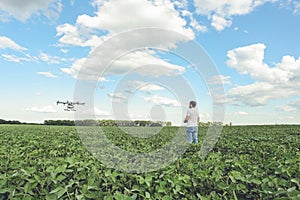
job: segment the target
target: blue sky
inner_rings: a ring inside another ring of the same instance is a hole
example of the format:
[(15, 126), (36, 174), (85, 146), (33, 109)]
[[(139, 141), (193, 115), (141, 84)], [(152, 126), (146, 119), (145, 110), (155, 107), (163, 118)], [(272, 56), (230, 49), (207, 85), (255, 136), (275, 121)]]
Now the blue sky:
[[(62, 105), (56, 106), (56, 100), (86, 101), (89, 105), (78, 108), (78, 112), (86, 114), (91, 112), (91, 107), (97, 119), (113, 118), (120, 119), (146, 119), (171, 121), (175, 124), (181, 124), (189, 99), (197, 99), (202, 121), (212, 120), (215, 103), (226, 107), (224, 123), (246, 124), (300, 123), (299, 115), (300, 107), (300, 47), (299, 42), (300, 28), (300, 1), (294, 0), (285, 1), (277, 0), (247, 0), (243, 1), (233, 0), (220, 1), (216, 0), (196, 0), (192, 1), (180, 0), (110, 0), (72, 1), (50, 0), (39, 1), (1, 0), (0, 7), (0, 86), (1, 91), (0, 118), (32, 122), (42, 122), (46, 119), (74, 119), (74, 112), (64, 112)], [(195, 42), (201, 46), (214, 63), (219, 72), (218, 76), (204, 77), (186, 60), (172, 53), (183, 43)], [(171, 30), (182, 34), (185, 38), (173, 37), (166, 32), (154, 37), (151, 32), (137, 32), (144, 41), (138, 41), (132, 36), (117, 47), (104, 51), (101, 46), (127, 32), (143, 28), (155, 28)], [(73, 97), (77, 81), (98, 82), (92, 90), (91, 100), (85, 95)], [(103, 75), (98, 74), (105, 68), (98, 63), (107, 63), (106, 59), (111, 55), (126, 50), (130, 51), (125, 55), (120, 55)], [(211, 87), (215, 88), (224, 87), (226, 96), (218, 93), (212, 94)], [(143, 46), (145, 49), (129, 49), (135, 46)], [(147, 44), (154, 44), (154, 48), (148, 48)], [(99, 55), (94, 61), (93, 54)], [(89, 60), (94, 64), (88, 66)]]

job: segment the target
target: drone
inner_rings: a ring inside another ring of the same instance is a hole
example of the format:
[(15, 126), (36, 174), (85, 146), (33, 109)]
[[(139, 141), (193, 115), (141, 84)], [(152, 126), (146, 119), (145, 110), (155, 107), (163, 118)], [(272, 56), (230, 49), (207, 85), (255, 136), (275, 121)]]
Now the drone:
[(79, 101), (75, 102), (66, 101), (66, 102), (57, 101), (57, 105), (60, 104), (64, 104), (62, 105), (66, 106), (66, 110), (65, 108), (64, 111), (76, 111), (74, 106), (77, 105), (85, 105), (85, 103), (80, 103)]

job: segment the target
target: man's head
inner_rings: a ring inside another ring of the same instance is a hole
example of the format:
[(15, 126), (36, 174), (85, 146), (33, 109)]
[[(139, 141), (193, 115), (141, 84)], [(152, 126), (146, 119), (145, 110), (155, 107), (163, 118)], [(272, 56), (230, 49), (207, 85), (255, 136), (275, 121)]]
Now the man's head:
[(196, 101), (190, 101), (189, 106), (189, 108), (193, 108), (196, 107), (196, 103), (197, 105)]

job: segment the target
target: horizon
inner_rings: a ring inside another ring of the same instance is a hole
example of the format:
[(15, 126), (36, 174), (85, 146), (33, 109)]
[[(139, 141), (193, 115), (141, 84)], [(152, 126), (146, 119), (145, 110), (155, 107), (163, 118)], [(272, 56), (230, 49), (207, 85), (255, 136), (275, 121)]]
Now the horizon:
[[(277, 126), (286, 125), (299, 126), (300, 124), (300, 123), (278, 123), (260, 124), (236, 124), (232, 123), (232, 126), (266, 126), (279, 125)], [(43, 121), (23, 121), (16, 119), (4, 119), (0, 118), (0, 120), (11, 121), (18, 121), (22, 123), (28, 124), (32, 123), (33, 124), (44, 125), (45, 120)], [(45, 119), (48, 120), (66, 120), (73, 121), (75, 120), (65, 119)], [(186, 125), (173, 124), (173, 122), (171, 126), (175, 126), (182, 127)], [(114, 120), (112, 119), (106, 118), (108, 119), (98, 119), (99, 121), (104, 120)], [(222, 126), (226, 126), (227, 125), (229, 126), (230, 121), (229, 123), (223, 123)], [(209, 121), (200, 121), (203, 123), (207, 123), (211, 121)], [(141, 120), (131, 120), (134, 121), (143, 121)], [(150, 121), (154, 123), (159, 121)], [(82, 119), (85, 120), (92, 120), (90, 119)], [(165, 122), (167, 122), (166, 120)], [(4, 123), (3, 125), (5, 125)]]

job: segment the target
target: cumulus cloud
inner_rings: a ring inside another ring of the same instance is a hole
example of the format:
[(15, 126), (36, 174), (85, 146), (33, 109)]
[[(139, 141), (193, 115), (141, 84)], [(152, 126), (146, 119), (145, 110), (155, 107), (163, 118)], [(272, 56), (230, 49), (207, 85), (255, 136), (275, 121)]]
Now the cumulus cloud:
[[(7, 49), (20, 50), (18, 51), (23, 50), (27, 50), (26, 48), (21, 46), (11, 39), (5, 36), (0, 36), (0, 49)], [(1, 2), (0, 4), (1, 6)]]
[[(90, 63), (95, 63), (92, 65), (84, 65), (85, 58), (80, 59), (73, 64), (71, 68), (63, 68), (62, 71), (76, 77), (80, 69), (85, 79), (96, 80), (95, 70), (107, 66), (94, 64), (98, 61), (105, 61), (112, 52), (120, 52), (125, 51), (131, 46), (141, 46), (146, 45), (151, 47), (168, 49), (175, 48), (177, 43), (192, 40), (194, 37), (194, 32), (187, 24), (185, 18), (181, 17), (180, 12), (176, 10), (174, 2), (166, 1), (131, 0), (127, 1), (120, 0), (110, 1), (93, 1), (93, 5), (96, 7), (97, 11), (93, 17), (85, 14), (78, 16), (75, 24), (62, 24), (57, 27), (57, 34), (59, 37), (59, 45), (72, 45), (92, 48), (91, 54), (98, 54), (94, 51), (102, 51), (96, 47), (109, 39), (124, 31), (135, 30), (141, 28), (159, 28), (171, 30), (183, 35), (173, 34), (161, 31), (161, 34), (155, 35), (150, 31), (144, 31), (136, 32), (126, 38), (126, 42), (121, 42), (114, 46), (112, 45), (108, 52), (99, 52), (98, 56), (90, 59)], [(156, 56), (154, 52), (138, 50), (123, 56), (114, 62), (107, 72), (109, 74), (113, 74), (118, 75), (133, 69), (144, 66), (142, 70), (138, 70), (140, 74), (152, 76), (169, 75), (177, 75), (184, 72), (184, 68), (180, 66), (172, 64)], [(194, 29), (201, 29), (201, 25), (194, 22), (193, 25)], [(100, 30), (101, 34), (94, 34)]]
[[(60, 36), (59, 43), (62, 44), (66, 44), (78, 46), (97, 46), (103, 42), (109, 35), (140, 28), (151, 27), (173, 30), (193, 39), (194, 35), (192, 29), (186, 27), (186, 21), (182, 18), (181, 18), (179, 13), (174, 7), (173, 3), (166, 1), (158, 5), (154, 3), (159, 1), (137, 0), (130, 0), (128, 1), (118, 0), (110, 1), (94, 1), (95, 4), (99, 5), (95, 16), (90, 16), (85, 14), (78, 16), (75, 25), (68, 24), (64, 24), (57, 27), (57, 35)], [(94, 29), (108, 32), (108, 34), (104, 36), (99, 36), (92, 34)], [(152, 35), (145, 35), (146, 39), (151, 39)], [(173, 38), (174, 42), (180, 41), (180, 38)], [(160, 41), (167, 39), (167, 37), (163, 37)], [(159, 38), (155, 38), (157, 41)]]
[(175, 107), (179, 107), (184, 106), (180, 102), (174, 99), (169, 98), (160, 96), (158, 95), (154, 95), (150, 97), (144, 97), (144, 100), (151, 103), (158, 105), (167, 106)]
[(230, 85), (231, 83), (231, 77), (229, 76), (218, 75), (214, 76), (209, 79), (208, 80), (208, 84), (211, 85)]
[(133, 29), (149, 27), (154, 27), (168, 29), (176, 31), (181, 33), (187, 35), (193, 36), (193, 32), (189, 29), (185, 27), (187, 22), (182, 18), (181, 18), (178, 11), (174, 7), (173, 3), (169, 1), (128, 0), (129, 1), (117, 0), (112, 1), (104, 1), (102, 5), (98, 10), (95, 16), (82, 15), (77, 18), (77, 25), (81, 25), (89, 28), (96, 29), (106, 30), (113, 33), (117, 33)]
[(43, 15), (49, 18), (57, 18), (59, 15), (62, 9), (62, 5), (60, 0), (44, 0), (40, 1), (36, 0), (25, 0), (27, 1), (19, 0), (1, 0), (0, 3), (0, 13), (2, 16), (6, 16), (6, 18), (4, 19), (12, 17), (20, 21), (24, 22), (33, 15)]
[(58, 111), (51, 105), (47, 105), (49, 106), (40, 107), (36, 107), (26, 108), (26, 112), (27, 111), (42, 113), (55, 113)]
[(255, 44), (250, 46), (241, 47), (228, 51), (228, 58), (227, 65), (235, 69), (242, 74), (250, 76), (254, 82), (251, 84), (235, 87), (229, 90), (228, 95), (231, 98), (236, 102), (240, 102), (252, 106), (261, 106), (266, 105), (268, 101), (273, 100), (291, 97), (299, 95), (300, 79), (300, 58), (297, 59), (291, 56), (283, 56), (281, 62), (278, 63), (271, 67), (264, 62), (264, 51), (266, 47), (264, 44)]
[(57, 78), (59, 77), (55, 75), (50, 72), (37, 72), (37, 74), (42, 75), (49, 78)]
[(106, 38), (107, 37), (101, 36), (102, 37), (95, 35), (91, 34), (92, 30), (87, 28), (88, 27), (80, 26), (74, 26), (70, 24), (66, 23), (56, 27), (57, 35), (58, 36), (60, 37), (59, 42), (59, 46), (70, 45), (74, 46), (87, 47), (95, 47), (101, 44)]
[(152, 91), (157, 91), (164, 90), (164, 87), (161, 86), (153, 83), (149, 83), (141, 81), (129, 81), (128, 84), (129, 88), (133, 90), (137, 90), (149, 92)]
[(213, 14), (212, 19), (211, 25), (218, 31), (221, 31), (226, 28), (231, 26), (232, 22), (233, 21), (224, 18), (224, 17), (216, 15), (214, 15)]
[(174, 4), (176, 8), (176, 10), (180, 12), (181, 16), (185, 17), (187, 18), (187, 22), (188, 26), (190, 26), (194, 31), (199, 32), (206, 32), (208, 30), (206, 26), (200, 23), (195, 17), (195, 13), (194, 12), (190, 12), (188, 7), (187, 3), (183, 3), (178, 1), (174, 1)]
[(103, 54), (99, 56), (94, 56), (88, 59), (84, 58), (79, 59), (73, 63), (71, 68), (63, 68), (61, 69), (63, 72), (71, 75), (76, 79), (80, 70), (81, 79), (90, 80), (98, 80), (101, 74), (95, 73), (98, 71), (105, 71), (105, 75), (117, 75), (125, 73), (130, 71), (145, 76), (159, 76), (163, 75), (168, 76), (175, 76), (181, 74), (185, 71), (184, 67), (178, 65), (172, 64), (164, 60), (157, 57), (153, 54), (146, 51), (134, 51), (123, 56), (114, 61), (110, 66), (101, 65), (101, 62), (105, 62), (109, 57), (110, 52), (103, 52)]
[(221, 0), (223, 1), (217, 0), (195, 0), (194, 3), (196, 8), (196, 12), (200, 15), (208, 16), (209, 19), (211, 19), (211, 24), (216, 30), (220, 31), (226, 28), (231, 26), (232, 22), (232, 17), (234, 16), (245, 15), (250, 13), (257, 7), (267, 2), (272, 2), (276, 0), (242, 0), (244, 1), (238, 0)]
[[(292, 72), (286, 69), (285, 70), (286, 64), (282, 63), (277, 65), (285, 65), (283, 66), (279, 66), (272, 68), (267, 65), (264, 61), (264, 54), (266, 46), (263, 44), (259, 43), (255, 44), (230, 50), (227, 55), (229, 58), (227, 65), (238, 70), (242, 74), (248, 74), (255, 80), (261, 80), (270, 82), (275, 83), (275, 82), (280, 83), (284, 83), (288, 82)], [(284, 57), (282, 62), (288, 62), (288, 57)]]
[(300, 112), (300, 99), (296, 99), (296, 100), (291, 101), (282, 106), (278, 106), (277, 109), (281, 111), (288, 112)]

